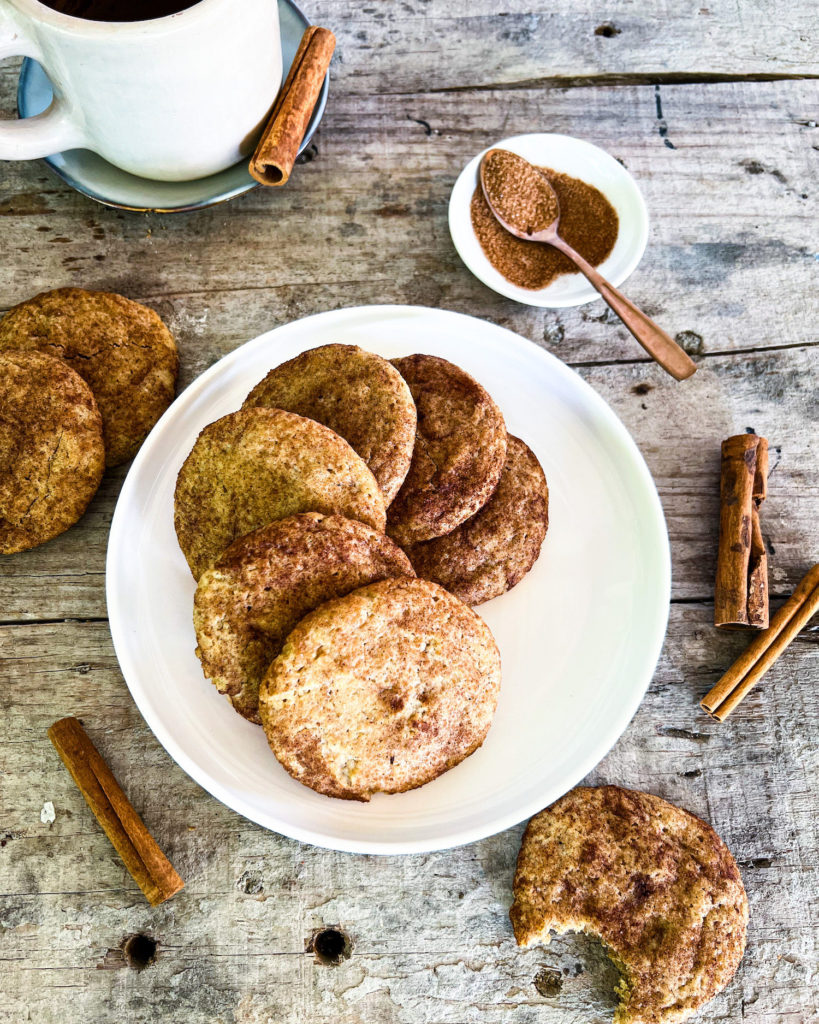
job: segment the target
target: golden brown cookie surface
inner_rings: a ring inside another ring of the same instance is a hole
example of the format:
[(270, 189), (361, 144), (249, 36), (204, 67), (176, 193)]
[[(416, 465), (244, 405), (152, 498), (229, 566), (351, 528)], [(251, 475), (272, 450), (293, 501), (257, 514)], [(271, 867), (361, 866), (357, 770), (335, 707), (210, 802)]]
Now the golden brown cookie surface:
[(335, 515), (305, 513), (274, 522), (235, 541), (200, 579), (194, 600), (194, 622), (198, 643), (197, 653), (205, 673), (239, 713), (258, 724), (258, 685), (274, 658), (279, 654), (286, 637), (306, 614), (327, 601), (384, 578), (415, 575), (405, 554), (388, 538), (365, 524)]
[(202, 430), (179, 473), (175, 493), (175, 525), (179, 543), (196, 580), (238, 538), (269, 523), (308, 510), (360, 520), (382, 532), (385, 524), (385, 500), (368, 467), (344, 440), (323, 425), (280, 409), (251, 408), (224, 416)]
[(397, 793), (420, 786), (455, 766), (480, 746), (489, 730), (500, 690), (500, 658), (490, 630), (477, 615), (443, 589), (427, 581), (407, 578), (384, 580), (322, 605), (295, 626), (261, 684), (258, 707), (271, 749), (288, 772), (299, 781), (324, 795), (367, 801), (374, 792)]
[(155, 311), (117, 294), (62, 288), (40, 294), (12, 308), (0, 322), (0, 350), (37, 350), (63, 359), (86, 381), (94, 395), (102, 417), (108, 466), (115, 466), (133, 457), (150, 430), (173, 399), (178, 368), (177, 348), (173, 338)]
[(544, 473), (534, 453), (520, 439), (508, 435), (506, 460), (499, 484), (487, 503), (473, 516), (447, 535), (411, 546), (406, 551), (419, 577), (437, 582), (470, 606), (478, 605), (502, 594), (516, 585), (535, 563), (548, 528), (548, 488)]
[(415, 439), (416, 409), (408, 386), (396, 369), (384, 358), (353, 345), (331, 344), (307, 351), (273, 369), (248, 395), (243, 407), (256, 406), (281, 408), (318, 421), (342, 436), (370, 467), (389, 504), (397, 493), (409, 469)]
[(429, 355), (413, 355), (392, 361), (408, 384), (417, 408), (418, 421), (415, 447), (407, 478), (389, 509), (387, 531), (402, 547), (449, 533), (481, 508), (492, 494), (499, 480), (506, 457), (506, 430), (501, 412), (484, 388), (463, 370), (448, 361)]
[(80, 377), (62, 361), (40, 352), (0, 352), (0, 552), (8, 554), (30, 549), (62, 533), (79, 519), (99, 486), (105, 464), (101, 417), (90, 389)]
[(615, 1024), (669, 1024), (685, 1020), (729, 983), (744, 953), (749, 906), (737, 865), (724, 843), (706, 822), (658, 797), (614, 786), (595, 788), (578, 787), (530, 820), (523, 838), (514, 883), (514, 901), (510, 915), (518, 943), (523, 946), (549, 942), (549, 932), (582, 931), (599, 936), (622, 973)]

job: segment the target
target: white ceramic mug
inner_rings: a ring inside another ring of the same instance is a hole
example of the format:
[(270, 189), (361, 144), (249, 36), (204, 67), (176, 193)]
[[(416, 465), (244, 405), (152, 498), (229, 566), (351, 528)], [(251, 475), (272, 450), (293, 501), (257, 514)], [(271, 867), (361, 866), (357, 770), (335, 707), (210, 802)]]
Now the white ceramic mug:
[(89, 148), (122, 169), (147, 178), (171, 181), (191, 180), (221, 171), (249, 155), (281, 84), (282, 62), (277, 0), (203, 0), (176, 14), (143, 22), (98, 22), (64, 15), (35, 0), (0, 0), (0, 57), (29, 56), (41, 63), (54, 86), (54, 101), (44, 114), (19, 121), (0, 121), (0, 159), (23, 160), (52, 155), (73, 148)]

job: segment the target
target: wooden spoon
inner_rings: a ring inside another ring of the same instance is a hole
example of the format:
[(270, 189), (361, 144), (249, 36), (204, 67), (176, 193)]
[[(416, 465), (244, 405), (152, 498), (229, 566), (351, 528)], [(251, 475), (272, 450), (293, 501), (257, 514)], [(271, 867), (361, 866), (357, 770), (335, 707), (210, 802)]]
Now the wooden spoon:
[[(480, 167), (480, 178), (482, 190), (491, 211), (503, 227), (517, 238), (550, 245), (566, 255), (597, 290), (611, 309), (619, 316), (629, 331), (652, 358), (677, 380), (687, 379), (697, 370), (696, 364), (674, 340), (608, 281), (558, 234), (560, 211), (558, 198), (547, 178), (535, 167), (517, 155), (505, 150), (489, 150), (483, 157)], [(526, 210), (507, 195), (503, 197), (494, 190), (491, 175), (487, 175), (487, 168), (496, 154), (503, 154), (503, 160), (511, 167), (516, 178), (523, 181), (526, 187), (538, 193), (534, 200), (525, 204)], [(507, 219), (510, 212), (521, 214), (526, 222), (524, 227), (516, 226)], [(502, 201), (504, 209), (498, 209)]]

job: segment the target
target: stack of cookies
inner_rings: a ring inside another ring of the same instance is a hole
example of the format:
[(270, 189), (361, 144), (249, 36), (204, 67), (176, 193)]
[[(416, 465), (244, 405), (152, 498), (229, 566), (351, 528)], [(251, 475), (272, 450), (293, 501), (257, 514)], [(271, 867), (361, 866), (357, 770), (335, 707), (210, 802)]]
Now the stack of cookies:
[(30, 549), (64, 532), (81, 517), (100, 484), (105, 467), (115, 466), (132, 458), (155, 423), (173, 399), (179, 360), (174, 339), (155, 312), (120, 295), (67, 288), (43, 293), (11, 309), (0, 323), (0, 553), (9, 554)]
[(462, 370), (442, 359), (422, 354), (389, 361), (351, 345), (329, 345), (308, 351), (272, 370), (249, 394), (241, 409), (206, 426), (179, 472), (175, 495), (175, 525), (179, 543), (197, 583), (193, 617), (203, 671), (243, 717), (263, 726), (271, 749), (291, 776), (324, 795), (367, 801), (374, 792), (399, 793), (426, 783), (463, 760), (483, 743), (494, 714), (500, 686), (500, 658), (489, 628), (469, 607), (498, 596), (520, 580), (537, 558), (548, 523), (548, 490), (539, 462), (522, 441), (507, 436), (503, 416), (484, 388)]

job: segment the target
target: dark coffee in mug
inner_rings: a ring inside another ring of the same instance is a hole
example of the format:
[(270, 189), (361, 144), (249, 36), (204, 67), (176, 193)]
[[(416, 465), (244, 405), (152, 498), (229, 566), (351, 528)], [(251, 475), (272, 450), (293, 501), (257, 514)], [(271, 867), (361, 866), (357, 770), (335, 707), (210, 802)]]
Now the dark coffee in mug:
[(58, 12), (78, 18), (89, 20), (109, 22), (130, 22), (155, 19), (177, 13), (195, 5), (198, 0), (133, 0), (66, 0), (41, 0), (45, 5)]

